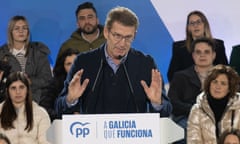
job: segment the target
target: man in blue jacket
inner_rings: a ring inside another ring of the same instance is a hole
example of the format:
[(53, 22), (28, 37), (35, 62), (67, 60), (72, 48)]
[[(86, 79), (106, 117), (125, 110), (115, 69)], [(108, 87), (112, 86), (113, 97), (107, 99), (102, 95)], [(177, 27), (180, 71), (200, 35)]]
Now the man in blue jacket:
[(107, 40), (107, 42), (97, 49), (78, 55), (69, 73), (65, 82), (65, 85), (60, 97), (56, 101), (56, 109), (59, 115), (75, 113), (76, 112), (88, 114), (115, 113), (134, 113), (159, 112), (162, 117), (170, 115), (172, 108), (171, 104), (165, 94), (163, 86), (163, 81), (160, 73), (157, 69), (154, 61), (152, 57), (144, 54), (132, 48), (131, 49), (131, 44), (135, 37), (138, 26), (138, 18), (134, 12), (127, 8), (123, 7), (118, 7), (111, 9), (105, 22), (104, 35)]

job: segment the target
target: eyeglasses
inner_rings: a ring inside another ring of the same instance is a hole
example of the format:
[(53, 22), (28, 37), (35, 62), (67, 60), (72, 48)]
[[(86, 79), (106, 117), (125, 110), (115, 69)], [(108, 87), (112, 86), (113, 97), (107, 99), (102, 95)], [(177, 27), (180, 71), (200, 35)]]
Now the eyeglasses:
[(134, 37), (132, 35), (124, 36), (115, 32), (114, 33), (109, 30), (109, 31), (112, 35), (115, 41), (119, 42), (123, 40), (124, 38), (125, 42), (130, 43), (133, 41)]
[(28, 31), (28, 26), (24, 26), (20, 27), (21, 26), (17, 26), (13, 28), (13, 31), (19, 32), (20, 31)]
[(197, 21), (190, 21), (188, 24), (188, 25), (193, 27), (194, 26), (196, 25), (197, 26), (201, 25), (203, 23), (202, 20), (198, 19)]

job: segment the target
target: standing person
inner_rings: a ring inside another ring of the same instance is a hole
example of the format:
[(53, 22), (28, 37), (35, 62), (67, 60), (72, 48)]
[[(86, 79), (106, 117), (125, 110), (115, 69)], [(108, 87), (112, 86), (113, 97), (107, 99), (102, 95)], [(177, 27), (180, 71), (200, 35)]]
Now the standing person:
[(99, 20), (97, 14), (97, 12), (94, 6), (91, 2), (84, 2), (77, 7), (75, 14), (76, 15), (77, 27), (78, 27), (76, 31), (74, 31), (69, 39), (63, 43), (58, 53), (57, 59), (61, 56), (63, 52), (69, 48), (73, 48), (78, 50), (80, 52), (88, 51), (97, 48), (106, 41), (103, 35), (103, 26), (99, 24)]
[[(189, 115), (192, 105), (196, 103), (196, 99), (197, 95), (201, 93), (205, 78), (206, 78), (208, 71), (212, 68), (215, 57), (216, 56), (214, 44), (210, 39), (205, 38), (201, 38), (194, 41), (193, 42), (191, 46), (191, 51), (194, 62), (194, 65), (184, 70), (175, 73), (175, 74), (173, 78), (168, 92), (168, 96), (170, 99), (172, 103), (173, 107), (172, 117), (175, 122), (179, 125), (186, 130), (187, 126), (188, 115)], [(186, 143), (185, 139), (180, 142), (178, 142), (178, 144), (182, 143)]]
[(236, 130), (227, 130), (222, 133), (219, 138), (218, 143), (219, 144), (240, 144), (240, 130), (234, 129)]
[(7, 62), (11, 67), (11, 72), (18, 71), (20, 71), (25, 72), (30, 80), (32, 92), (33, 92), (33, 100), (35, 100), (38, 104), (43, 90), (47, 85), (50, 78), (51, 79), (52, 75), (50, 66), (48, 58), (48, 56), (50, 52), (47, 46), (39, 42), (31, 42), (30, 39), (30, 34), (29, 25), (26, 18), (24, 16), (20, 16), (16, 15), (18, 16), (13, 16), (10, 21), (8, 27), (8, 39), (7, 43), (3, 45), (0, 49), (0, 60), (3, 60)]
[(193, 11), (188, 14), (187, 18), (186, 27), (186, 39), (181, 41), (174, 42), (173, 45), (172, 52), (172, 56), (168, 70), (167, 75), (170, 83), (172, 79), (175, 72), (185, 69), (189, 67), (194, 64), (190, 51), (190, 47), (193, 40), (204, 37), (208, 38), (214, 41), (215, 42), (216, 52), (216, 58), (214, 62), (214, 65), (219, 64), (223, 64), (227, 65), (228, 64), (227, 57), (225, 52), (225, 48), (224, 43), (222, 40), (218, 39), (214, 39), (211, 32), (209, 23), (206, 17), (202, 12), (198, 11)]
[(229, 66), (219, 64), (213, 67), (209, 74), (204, 83), (204, 88), (202, 93), (198, 95), (196, 104), (192, 108), (188, 119), (187, 134), (187, 143), (192, 144), (198, 143), (205, 144), (209, 143), (210, 144), (217, 144), (217, 140), (222, 132), (228, 129), (240, 129), (240, 95), (237, 91), (239, 86), (239, 77), (236, 71), (235, 71)]
[(19, 71), (11, 73), (7, 79), (6, 86), (6, 100), (0, 104), (0, 133), (4, 133), (10, 140), (12, 144), (48, 144), (46, 138), (46, 134), (47, 130), (50, 126), (50, 119), (46, 111), (36, 103), (32, 99), (32, 95), (29, 80), (25, 73)]
[(67, 74), (69, 71), (78, 53), (78, 50), (70, 48), (63, 52), (63, 54), (57, 60), (55, 65), (53, 69), (53, 77), (47, 88), (46, 93), (43, 93), (43, 95), (40, 101), (40, 105), (44, 107), (47, 111), (52, 121), (57, 118), (58, 118), (54, 108), (55, 101), (57, 97), (58, 97), (64, 86), (64, 81), (66, 78)]
[(240, 54), (240, 45), (235, 45), (237, 46), (233, 46), (232, 51), (230, 57), (230, 66), (234, 68), (238, 73), (240, 76), (240, 62), (239, 58)]
[(112, 9), (111, 9), (106, 18), (104, 30), (104, 35), (107, 40), (107, 42), (99, 48), (89, 52), (78, 55), (68, 75), (61, 95), (56, 102), (56, 109), (59, 115), (75, 112), (72, 110), (79, 109), (80, 113), (94, 114), (99, 113), (135, 113), (156, 112), (160, 112), (161, 116), (169, 116), (172, 108), (170, 103), (164, 92), (163, 81), (160, 73), (157, 69), (154, 61), (152, 57), (144, 54), (132, 48), (131, 49), (131, 44), (136, 34), (139, 23), (136, 14), (129, 9), (124, 7), (117, 7)]

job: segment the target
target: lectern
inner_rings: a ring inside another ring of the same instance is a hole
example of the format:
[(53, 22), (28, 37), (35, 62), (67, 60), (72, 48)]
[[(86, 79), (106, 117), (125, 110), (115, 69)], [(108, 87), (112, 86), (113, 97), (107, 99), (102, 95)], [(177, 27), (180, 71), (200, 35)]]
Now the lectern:
[(184, 130), (173, 122), (170, 118), (158, 118), (160, 117), (158, 113), (145, 113), (143, 114), (110, 114), (80, 115), (64, 115), (62, 120), (55, 120), (52, 124), (47, 133), (47, 137), (49, 141), (53, 144), (64, 144), (68, 143), (73, 144), (77, 144), (81, 143), (86, 144), (140, 144), (146, 143), (157, 144), (164, 144), (171, 143), (178, 140), (182, 139), (184, 136)]

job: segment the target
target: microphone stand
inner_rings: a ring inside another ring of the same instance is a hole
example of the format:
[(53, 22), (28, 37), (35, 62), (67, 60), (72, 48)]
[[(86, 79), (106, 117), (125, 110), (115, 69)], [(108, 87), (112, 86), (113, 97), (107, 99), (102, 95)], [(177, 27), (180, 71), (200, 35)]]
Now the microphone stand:
[[(100, 74), (103, 68), (103, 65), (104, 61), (105, 60), (101, 59), (100, 66), (98, 70), (97, 75), (92, 88), (89, 93), (88, 96), (89, 97), (90, 97), (92, 93), (93, 95), (97, 84), (99, 80)], [(86, 107), (86, 113), (88, 113), (88, 108), (89, 104), (87, 104)]]
[(131, 82), (126, 68), (125, 63), (121, 63), (123, 64), (124, 71), (127, 79), (131, 94), (133, 98), (133, 100), (135, 107), (136, 111), (139, 112), (139, 110), (138, 106), (136, 102), (136, 98), (134, 92), (133, 87)]

